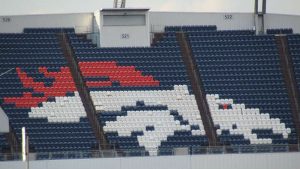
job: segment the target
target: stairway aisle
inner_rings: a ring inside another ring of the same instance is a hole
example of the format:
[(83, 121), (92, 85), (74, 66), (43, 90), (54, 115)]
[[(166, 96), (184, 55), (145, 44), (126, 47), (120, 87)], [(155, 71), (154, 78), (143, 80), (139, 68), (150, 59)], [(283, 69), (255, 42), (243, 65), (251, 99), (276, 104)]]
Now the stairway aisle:
[(185, 65), (187, 70), (188, 76), (191, 82), (192, 88), (195, 95), (197, 104), (200, 112), (201, 117), (209, 142), (209, 146), (214, 146), (219, 145), (218, 142), (216, 132), (209, 109), (208, 104), (206, 99), (206, 95), (202, 84), (203, 84), (201, 80), (201, 76), (197, 70), (196, 71), (196, 66), (195, 59), (193, 59), (192, 52), (188, 42), (186, 39), (185, 33), (179, 32), (176, 35), (177, 39), (180, 44), (182, 56)]
[[(277, 36), (276, 37), (276, 41), (279, 52), (281, 69), (283, 74), (284, 79), (288, 93), (290, 101), (291, 111), (292, 109), (292, 114), (295, 126), (296, 126), (296, 132), (298, 137), (298, 141), (300, 138), (300, 118), (299, 111), (300, 113), (299, 96), (299, 91), (297, 90), (297, 86), (294, 69), (293, 67), (292, 60), (291, 56), (290, 56), (288, 47), (287, 38), (285, 35), (279, 35)], [(294, 150), (299, 148), (296, 146), (291, 145), (291, 150)]]
[(102, 149), (106, 149), (110, 148), (105, 137), (103, 129), (99, 123), (97, 119), (97, 117), (95, 107), (90, 96), (83, 80), (82, 76), (78, 67), (78, 64), (75, 59), (74, 54), (70, 45), (68, 39), (67, 35), (64, 33), (60, 33), (57, 35), (59, 40), (60, 45), (63, 50), (64, 57), (66, 58), (69, 68), (70, 66), (71, 73), (76, 85), (76, 87), (82, 100), (85, 109), (87, 113), (87, 116), (89, 120), (96, 137), (101, 146), (98, 146)]

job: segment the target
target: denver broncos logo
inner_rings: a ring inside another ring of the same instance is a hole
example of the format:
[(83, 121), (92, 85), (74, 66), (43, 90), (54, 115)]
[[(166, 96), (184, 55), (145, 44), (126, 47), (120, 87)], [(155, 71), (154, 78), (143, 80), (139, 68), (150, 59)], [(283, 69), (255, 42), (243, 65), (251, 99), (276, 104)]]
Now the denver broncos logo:
[[(90, 94), (98, 112), (105, 114), (119, 112), (123, 115), (117, 115), (115, 119), (108, 120), (104, 120), (104, 130), (106, 133), (113, 132), (117, 132), (119, 137), (130, 137), (134, 131), (142, 132), (144, 134), (136, 136), (140, 147), (144, 147), (151, 155), (157, 155), (159, 146), (170, 136), (173, 136), (176, 131), (188, 131), (194, 136), (205, 136), (205, 132), (198, 107), (196, 103), (195, 96), (189, 92), (187, 85), (174, 85), (172, 90), (140, 90), (116, 91), (95, 91), (91, 90)], [(28, 92), (24, 92), (21, 97), (4, 97), (4, 103), (14, 103), (17, 108), (30, 108), (29, 117), (34, 118), (47, 118), (49, 122), (79, 122), (80, 118), (86, 116), (82, 102), (77, 91), (69, 69), (68, 67), (61, 67), (58, 72), (49, 72), (46, 67), (39, 67), (38, 71), (46, 77), (53, 78), (55, 82), (50, 86), (46, 86), (45, 83), (36, 81), (20, 68), (16, 68), (17, 73), (22, 83), (24, 88), (30, 88), (36, 93), (41, 93), (44, 95), (40, 97), (33, 96), (33, 93)], [(287, 138), (291, 131), (291, 129), (285, 127), (285, 124), (280, 122), (280, 119), (272, 119), (266, 114), (261, 114), (259, 110), (251, 111), (242, 107), (238, 104), (233, 104), (233, 100), (229, 100), (220, 99), (214, 95), (206, 95), (214, 123), (220, 127), (217, 131), (219, 136), (223, 130), (228, 130), (233, 135), (237, 134), (242, 135), (253, 144), (268, 144), (272, 143), (272, 138), (261, 139), (252, 130), (269, 129), (275, 134), (281, 134), (283, 138)], [(119, 66), (116, 62), (80, 62), (79, 65), (81, 72), (86, 81), (86, 85), (90, 88), (112, 87), (114, 82), (118, 82), (121, 87), (142, 87), (159, 86), (160, 82), (150, 75), (144, 75), (133, 66)], [(69, 92), (75, 93), (73, 96), (65, 96)], [(48, 100), (54, 97), (54, 102)]]

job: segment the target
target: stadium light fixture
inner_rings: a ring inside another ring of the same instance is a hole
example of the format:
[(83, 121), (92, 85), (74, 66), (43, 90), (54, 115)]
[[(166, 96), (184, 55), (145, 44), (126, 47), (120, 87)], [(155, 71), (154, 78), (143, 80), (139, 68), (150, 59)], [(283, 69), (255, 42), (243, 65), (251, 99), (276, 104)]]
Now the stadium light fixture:
[(125, 8), (126, 2), (126, 0), (114, 0), (113, 8)]

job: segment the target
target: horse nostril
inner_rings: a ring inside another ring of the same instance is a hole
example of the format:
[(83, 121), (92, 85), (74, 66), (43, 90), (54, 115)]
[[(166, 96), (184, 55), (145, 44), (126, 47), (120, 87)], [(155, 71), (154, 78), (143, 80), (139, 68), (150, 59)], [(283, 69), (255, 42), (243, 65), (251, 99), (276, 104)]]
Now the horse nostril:
[(146, 126), (146, 131), (154, 131), (155, 130), (154, 126)]
[(232, 127), (232, 129), (237, 129), (237, 125), (235, 124), (233, 124)]

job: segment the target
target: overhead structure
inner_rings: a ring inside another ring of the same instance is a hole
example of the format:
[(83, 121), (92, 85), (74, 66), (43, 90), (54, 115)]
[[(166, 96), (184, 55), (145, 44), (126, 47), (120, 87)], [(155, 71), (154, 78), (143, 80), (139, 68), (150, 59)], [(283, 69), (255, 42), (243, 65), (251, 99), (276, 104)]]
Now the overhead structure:
[(114, 3), (113, 8), (125, 8), (126, 0), (114, 0)]
[(101, 37), (99, 41), (101, 47), (150, 47), (150, 31), (149, 12), (149, 8), (135, 8), (137, 9), (132, 8), (128, 9), (129, 8), (113, 8), (109, 9), (103, 9), (100, 11), (99, 22), (99, 28)]

